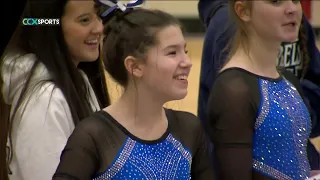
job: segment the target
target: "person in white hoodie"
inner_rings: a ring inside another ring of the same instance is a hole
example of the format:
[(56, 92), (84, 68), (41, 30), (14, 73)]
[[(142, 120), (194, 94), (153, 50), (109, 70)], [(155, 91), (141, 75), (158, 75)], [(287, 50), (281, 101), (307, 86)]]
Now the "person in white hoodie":
[[(0, 117), (1, 121), (0, 130), (1, 134), (0, 141), (0, 180), (23, 180), (50, 180), (60, 161), (60, 155), (66, 143), (76, 124), (82, 119), (110, 104), (102, 62), (99, 58), (99, 48), (103, 27), (102, 22), (98, 15), (98, 10), (93, 0), (83, 1), (59, 0), (28, 0), (20, 21), (4, 53), (1, 57), (1, 66), (0, 70), (1, 78), (1, 108)], [(54, 25), (36, 25), (29, 19), (30, 24), (26, 23), (25, 18), (58, 18), (59, 23)]]

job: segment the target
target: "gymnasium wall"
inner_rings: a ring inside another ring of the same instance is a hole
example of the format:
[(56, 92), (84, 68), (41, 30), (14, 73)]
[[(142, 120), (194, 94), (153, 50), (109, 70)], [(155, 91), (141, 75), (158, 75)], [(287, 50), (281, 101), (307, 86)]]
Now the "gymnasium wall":
[[(163, 0), (146, 0), (144, 6), (148, 8), (152, 8), (159, 9), (163, 10), (172, 14), (179, 18), (186, 28), (189, 33), (202, 33), (204, 32), (204, 28), (202, 26), (200, 21), (199, 21), (197, 5), (198, 4), (198, 0)], [(316, 33), (320, 36), (320, 1), (316, 0), (303, 0), (302, 3), (303, 8), (310, 22), (315, 29)]]
[(172, 0), (168, 1), (164, 0), (160, 1), (152, 0), (146, 0), (145, 3), (144, 7), (149, 8), (155, 9), (159, 9), (167, 12), (180, 18), (198, 18), (198, 12), (197, 7), (198, 1), (196, 0), (189, 0), (185, 1), (181, 0)]
[(320, 10), (319, 12), (320, 8), (320, 1), (316, 0), (314, 0), (313, 2), (312, 0), (311, 7), (311, 22), (314, 27), (316, 27), (320, 28)]

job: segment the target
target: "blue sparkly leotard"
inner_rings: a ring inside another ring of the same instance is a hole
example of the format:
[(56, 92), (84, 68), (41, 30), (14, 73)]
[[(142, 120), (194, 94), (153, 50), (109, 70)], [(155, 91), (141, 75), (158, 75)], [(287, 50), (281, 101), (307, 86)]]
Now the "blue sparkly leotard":
[(93, 180), (120, 179), (132, 179), (130, 178), (139, 179), (178, 179), (185, 180), (190, 179), (191, 163), (192, 161), (191, 152), (186, 148), (170, 134), (165, 138), (157, 143), (151, 144), (142, 143), (134, 140), (129, 137), (127, 138), (114, 161), (107, 170), (102, 173), (99, 173)]
[(300, 95), (299, 83), (293, 74), (283, 71), (282, 76), (276, 79), (267, 78), (259, 76), (239, 68), (230, 68), (221, 73), (217, 78), (217, 82), (213, 88), (211, 98), (209, 99), (211, 112), (209, 117), (212, 124), (214, 144), (216, 151), (215, 155), (221, 170), (222, 179), (259, 179), (304, 180), (310, 176), (310, 168), (307, 156), (307, 145), (311, 127), (309, 112)]
[(167, 118), (169, 123), (167, 130), (159, 139), (151, 141), (142, 140), (133, 135), (114, 119), (111, 115), (104, 111), (97, 112), (79, 124), (71, 136), (62, 154), (59, 166), (54, 176), (54, 180), (68, 179), (67, 177), (83, 179), (104, 180), (129, 180), (133, 179), (164, 180), (170, 179), (175, 180), (187, 180), (191, 179), (202, 180), (213, 179), (213, 170), (204, 138), (204, 135), (199, 120), (192, 114), (185, 112), (166, 109)]
[(255, 124), (253, 152), (253, 167), (257, 171), (277, 179), (307, 179), (309, 175), (310, 171), (309, 163), (307, 157), (306, 146), (311, 129), (311, 123), (309, 117), (308, 111), (304, 103), (295, 87), (285, 79), (275, 82), (259, 79), (259, 85), (261, 89), (261, 106), (258, 117)]

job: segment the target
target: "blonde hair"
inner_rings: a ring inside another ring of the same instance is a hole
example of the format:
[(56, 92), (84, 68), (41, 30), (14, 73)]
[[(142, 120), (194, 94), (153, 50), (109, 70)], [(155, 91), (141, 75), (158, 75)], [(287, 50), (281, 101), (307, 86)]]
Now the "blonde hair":
[(247, 10), (251, 11), (252, 3), (251, 1), (235, 0), (230, 0), (229, 3), (229, 10), (231, 18), (234, 18), (231, 20), (234, 20), (236, 28), (236, 31), (233, 37), (227, 47), (230, 51), (229, 50), (228, 60), (234, 55), (239, 47), (242, 47), (247, 54), (249, 55), (249, 47), (248, 40), (249, 36), (248, 34), (248, 30), (246, 26), (242, 20), (240, 18), (235, 9), (235, 3), (238, 1), (242, 1), (242, 2)]

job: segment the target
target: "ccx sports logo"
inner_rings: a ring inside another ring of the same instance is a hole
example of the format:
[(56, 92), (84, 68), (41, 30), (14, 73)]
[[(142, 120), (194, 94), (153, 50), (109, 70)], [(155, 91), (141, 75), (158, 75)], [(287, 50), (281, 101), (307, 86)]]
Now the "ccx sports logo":
[(26, 26), (51, 26), (60, 25), (60, 21), (59, 19), (45, 18), (25, 18), (22, 20), (22, 24)]

